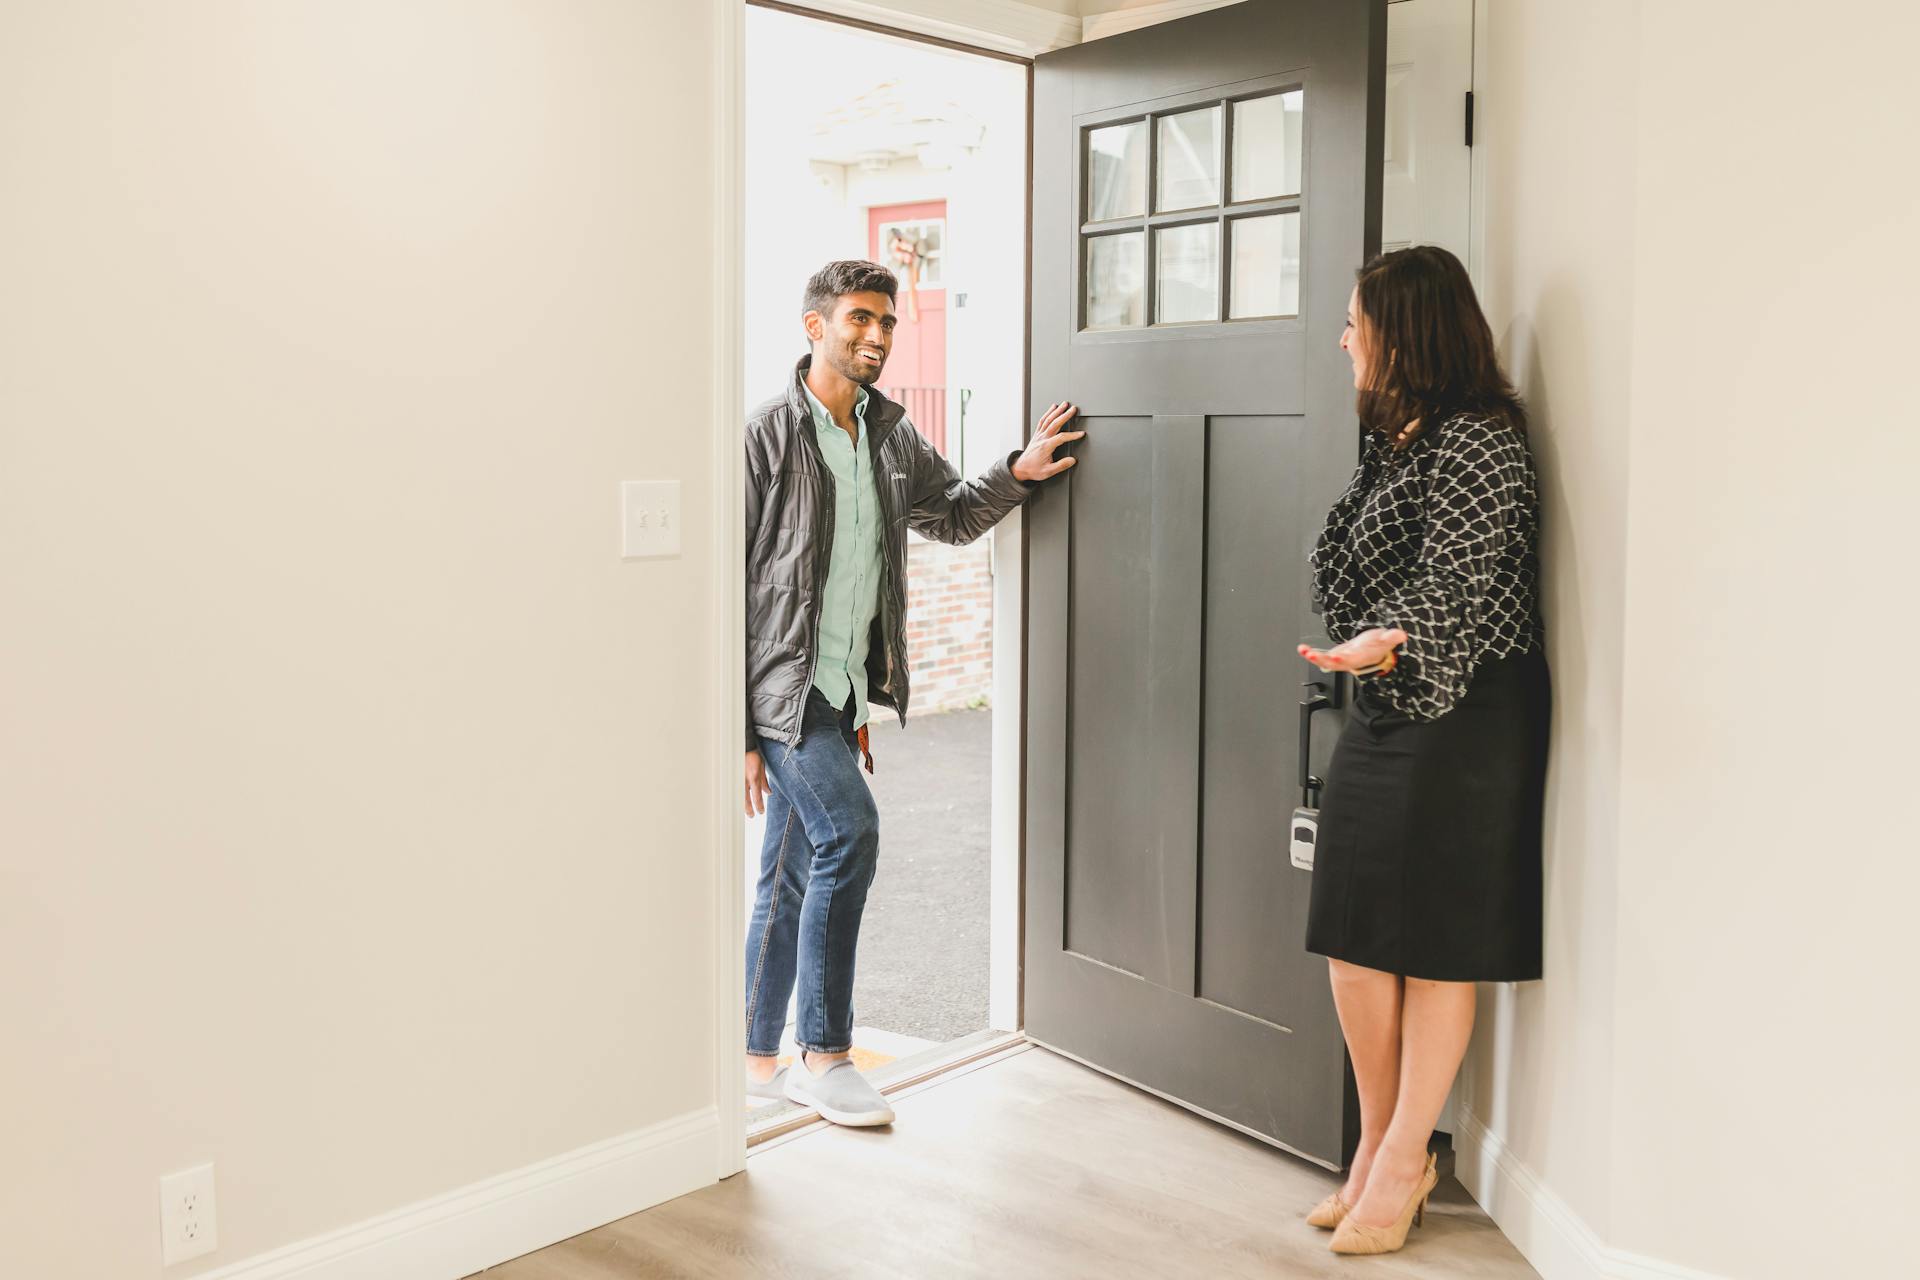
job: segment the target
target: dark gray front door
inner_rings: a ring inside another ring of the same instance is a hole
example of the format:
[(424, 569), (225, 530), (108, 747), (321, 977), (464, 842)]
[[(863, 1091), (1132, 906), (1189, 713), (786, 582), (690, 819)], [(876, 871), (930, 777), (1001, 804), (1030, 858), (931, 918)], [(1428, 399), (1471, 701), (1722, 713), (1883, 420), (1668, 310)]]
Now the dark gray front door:
[[(1338, 346), (1354, 270), (1377, 245), (1386, 0), (1252, 0), (1042, 57), (1034, 71), (1032, 412), (1061, 399), (1081, 405), (1087, 435), (1068, 481), (1045, 488), (1028, 508), (1029, 586), (1026, 1027), (1030, 1037), (1322, 1163), (1341, 1163), (1348, 1141), (1345, 1057), (1321, 959), (1302, 950), (1310, 874), (1289, 864), (1288, 822), (1297, 799), (1298, 704), (1311, 671), (1292, 651), (1297, 640), (1319, 634), (1304, 563), (1325, 512), (1354, 465), (1355, 431), (1350, 365)], [(1313, 754), (1323, 759), (1338, 723), (1322, 714)]]

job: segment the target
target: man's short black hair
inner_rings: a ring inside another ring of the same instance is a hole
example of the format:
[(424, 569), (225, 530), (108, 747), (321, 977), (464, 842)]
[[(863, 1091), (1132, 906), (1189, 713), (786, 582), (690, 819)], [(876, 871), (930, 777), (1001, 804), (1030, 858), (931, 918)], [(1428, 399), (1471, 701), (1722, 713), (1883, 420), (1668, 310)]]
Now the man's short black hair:
[(879, 292), (893, 300), (897, 294), (897, 279), (891, 271), (872, 262), (863, 260), (839, 260), (827, 264), (808, 281), (803, 297), (802, 315), (816, 310), (825, 318), (832, 318), (835, 300), (842, 295), (860, 292)]

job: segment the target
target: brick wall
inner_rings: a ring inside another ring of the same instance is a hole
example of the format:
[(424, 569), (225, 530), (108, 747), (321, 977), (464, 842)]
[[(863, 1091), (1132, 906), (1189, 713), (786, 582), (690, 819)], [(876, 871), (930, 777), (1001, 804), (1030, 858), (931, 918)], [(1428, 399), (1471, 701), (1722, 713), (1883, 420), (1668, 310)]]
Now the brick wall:
[(984, 701), (990, 695), (992, 671), (991, 644), (992, 595), (990, 536), (963, 548), (927, 541), (908, 535), (908, 592), (907, 635), (912, 686), (911, 715), (962, 708)]

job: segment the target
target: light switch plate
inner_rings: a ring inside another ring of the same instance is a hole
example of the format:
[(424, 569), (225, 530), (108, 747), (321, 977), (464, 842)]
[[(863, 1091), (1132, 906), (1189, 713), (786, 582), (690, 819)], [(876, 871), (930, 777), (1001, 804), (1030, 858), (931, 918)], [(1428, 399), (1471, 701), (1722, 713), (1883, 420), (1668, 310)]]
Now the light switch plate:
[(622, 483), (623, 559), (679, 556), (680, 552), (680, 481), (628, 481)]

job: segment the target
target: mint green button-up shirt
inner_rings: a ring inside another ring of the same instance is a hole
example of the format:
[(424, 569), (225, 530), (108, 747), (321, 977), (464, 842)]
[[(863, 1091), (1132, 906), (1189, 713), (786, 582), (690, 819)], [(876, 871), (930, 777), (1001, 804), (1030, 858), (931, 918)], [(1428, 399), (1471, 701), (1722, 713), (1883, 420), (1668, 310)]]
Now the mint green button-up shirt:
[(854, 410), (860, 440), (852, 440), (802, 381), (802, 387), (811, 410), (819, 447), (834, 480), (834, 531), (822, 601), (818, 651), (813, 685), (838, 709), (854, 694), (854, 721), (856, 728), (867, 723), (867, 661), (872, 623), (877, 612), (883, 565), (881, 517), (865, 419), (867, 391), (860, 389)]

